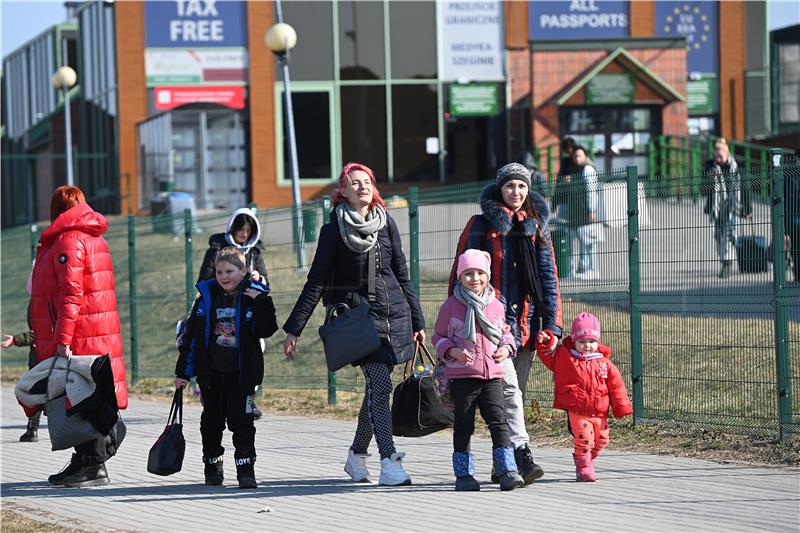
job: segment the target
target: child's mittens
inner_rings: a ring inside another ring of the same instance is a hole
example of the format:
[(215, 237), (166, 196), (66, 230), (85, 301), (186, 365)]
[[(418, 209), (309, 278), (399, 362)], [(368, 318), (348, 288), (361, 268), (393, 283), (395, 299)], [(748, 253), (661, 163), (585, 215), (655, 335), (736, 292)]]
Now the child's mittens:
[(621, 419), (633, 414), (632, 405), (630, 401), (619, 403), (621, 402), (612, 402), (612, 411), (614, 418)]
[(558, 342), (558, 338), (552, 331), (548, 330), (541, 330), (537, 335), (535, 342), (535, 347), (537, 351), (544, 352), (552, 352), (556, 347)]

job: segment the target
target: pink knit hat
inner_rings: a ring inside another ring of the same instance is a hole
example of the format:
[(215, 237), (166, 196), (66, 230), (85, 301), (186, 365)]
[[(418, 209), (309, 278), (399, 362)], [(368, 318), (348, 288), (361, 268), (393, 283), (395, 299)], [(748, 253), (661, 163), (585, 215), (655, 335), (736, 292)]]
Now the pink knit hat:
[(586, 339), (594, 340), (599, 342), (601, 330), (599, 320), (595, 315), (587, 312), (582, 312), (577, 315), (572, 324), (570, 335), (573, 340)]
[(457, 268), (457, 278), (459, 278), (464, 270), (471, 269), (477, 269), (483, 271), (491, 278), (491, 255), (487, 252), (475, 249), (467, 249), (459, 258)]

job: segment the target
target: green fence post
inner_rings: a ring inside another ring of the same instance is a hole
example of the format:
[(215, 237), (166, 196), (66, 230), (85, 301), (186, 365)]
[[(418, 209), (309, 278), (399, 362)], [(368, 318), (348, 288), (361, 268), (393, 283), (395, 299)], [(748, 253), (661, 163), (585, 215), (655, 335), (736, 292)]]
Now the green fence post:
[[(335, 405), (336, 403), (337, 387), (336, 376), (335, 372), (328, 371), (327, 376), (327, 403), (330, 405)], [(321, 207), (323, 212), (322, 219), (324, 222), (326, 219), (326, 214), (329, 215), (329, 221), (333, 219), (333, 213), (331, 213), (331, 196), (326, 195), (321, 198)]]
[(636, 166), (627, 166), (628, 231), (629, 245), (629, 291), (631, 356), (632, 372), (631, 379), (633, 390), (634, 423), (643, 416), (643, 380), (642, 343), (642, 324), (640, 290), (641, 285), (639, 264), (640, 260), (638, 189), (638, 170)]
[(541, 152), (540, 148), (536, 147), (532, 149), (534, 160), (538, 168), (542, 169), (541, 158)]
[(712, 137), (707, 138), (706, 149), (706, 158), (704, 159), (708, 160), (712, 158), (713, 157), (713, 153), (714, 145), (715, 142)]
[(548, 181), (553, 181), (553, 145), (551, 144), (546, 146), (546, 166)]
[(658, 138), (659, 150), (659, 172), (661, 179), (667, 175), (667, 160), (666, 139), (663, 135)]
[(408, 210), (410, 234), (409, 233), (410, 245), (410, 253), (411, 279), (417, 293), (419, 296), (420, 290), (419, 265), (419, 208), (418, 187), (410, 187), (408, 190)]
[(652, 180), (657, 170), (656, 151), (655, 142), (651, 139), (648, 143), (648, 167), (647, 172), (648, 180)]
[(184, 225), (185, 247), (185, 271), (186, 275), (185, 279), (186, 293), (187, 313), (190, 312), (194, 298), (193, 260), (192, 253), (192, 215), (190, 209), (184, 209)]
[(128, 225), (129, 291), (130, 333), (131, 377), (132, 384), (137, 384), (139, 377), (138, 352), (138, 335), (137, 302), (136, 298), (137, 292), (136, 259), (136, 246), (135, 217), (129, 214), (127, 218)]
[(777, 387), (778, 396), (777, 401), (779, 427), (781, 440), (786, 441), (791, 440), (792, 414), (791, 378), (789, 354), (788, 309), (788, 293), (786, 289), (786, 269), (784, 247), (785, 222), (784, 218), (786, 208), (784, 194), (784, 172), (782, 164), (783, 149), (778, 148), (769, 149), (771, 164), (772, 203), (771, 207), (773, 254), (773, 285), (775, 308), (775, 344)]
[(747, 173), (751, 172), (752, 168), (752, 159), (751, 148), (749, 147), (745, 147), (744, 152), (744, 156), (745, 162), (744, 166), (745, 168), (745, 172)]
[(36, 224), (32, 224), (30, 227), (30, 247), (31, 261), (35, 260), (36, 256), (36, 252), (38, 244), (38, 228)]
[[(768, 170), (768, 151), (763, 149), (760, 153), (760, 165), (759, 165), (761, 173), (766, 173)], [(769, 189), (767, 180), (762, 180), (761, 189), (761, 196), (767, 198), (769, 193)]]

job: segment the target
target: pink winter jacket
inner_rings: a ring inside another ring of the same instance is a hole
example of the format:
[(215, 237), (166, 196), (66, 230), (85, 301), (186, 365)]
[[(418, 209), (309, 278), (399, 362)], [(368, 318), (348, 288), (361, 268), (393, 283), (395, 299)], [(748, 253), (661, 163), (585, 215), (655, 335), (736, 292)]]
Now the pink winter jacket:
[[(474, 378), (487, 379), (502, 378), (504, 373), (501, 364), (496, 363), (492, 356), (498, 347), (484, 335), (478, 322), (476, 329), (477, 342), (474, 343), (462, 337), (467, 307), (451, 295), (441, 307), (438, 315), (432, 340), (439, 359), (446, 363), (445, 374), (446, 379)], [(508, 348), (511, 356), (515, 355), (515, 341), (505, 321), (505, 308), (496, 297), (484, 310), (485, 315), (504, 332), (500, 345)], [(472, 364), (464, 364), (447, 355), (448, 350), (453, 347), (464, 348), (476, 355)]]

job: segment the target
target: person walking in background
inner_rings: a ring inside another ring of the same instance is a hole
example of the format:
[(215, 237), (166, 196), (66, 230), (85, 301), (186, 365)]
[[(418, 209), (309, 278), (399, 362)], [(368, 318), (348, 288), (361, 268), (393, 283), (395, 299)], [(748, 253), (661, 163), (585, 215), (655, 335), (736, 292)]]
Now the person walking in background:
[[(264, 261), (262, 244), (260, 240), (261, 233), (258, 219), (250, 208), (239, 208), (232, 213), (228, 221), (225, 232), (212, 234), (209, 239), (209, 246), (204, 256), (198, 275), (197, 283), (215, 278), (215, 259), (220, 250), (229, 246), (234, 246), (245, 255), (247, 269), (252, 280), (260, 282), (269, 287), (267, 269)], [(253, 414), (256, 421), (262, 417), (262, 412), (253, 403)], [(262, 351), (266, 345), (261, 342)]]
[(573, 240), (576, 236), (579, 244), (579, 259), (575, 274), (579, 277), (586, 279), (596, 279), (599, 275), (595, 249), (596, 237), (592, 232), (592, 225), (598, 221), (599, 198), (598, 189), (597, 172), (592, 161), (588, 157), (586, 148), (580, 145), (575, 145), (573, 152), (573, 158), (572, 175), (570, 183), (571, 194), (566, 199), (569, 205), (567, 218)]
[(749, 197), (744, 190), (736, 161), (731, 155), (725, 139), (719, 138), (714, 145), (714, 158), (706, 163), (707, 188), (708, 191), (704, 211), (709, 217), (710, 222), (714, 227), (714, 238), (720, 263), (719, 278), (726, 278), (731, 274), (732, 266), (735, 255), (736, 235), (736, 217), (748, 217), (751, 212)]
[(470, 442), (474, 429), (476, 408), (480, 407), (480, 412), (490, 431), (493, 445), (493, 465), (502, 491), (524, 486), (524, 480), (519, 476), (503, 404), (502, 380), (503, 374), (502, 362), (516, 354), (516, 343), (505, 320), (505, 310), (489, 282), (491, 270), (491, 258), (488, 252), (468, 248), (459, 258), (456, 275), (459, 281), (454, 286), (453, 293), (440, 308), (432, 340), (439, 358), (446, 365), (444, 378), (450, 380), (450, 391), (455, 405), (453, 433), (453, 467), (456, 478), (455, 491), (479, 491), (481, 486), (474, 477), (475, 471), (473, 456), (470, 451)]
[(481, 213), (470, 218), (460, 236), (449, 282), (449, 292), (452, 296), (457, 281), (458, 259), (468, 248), (487, 251), (491, 255), (492, 269), (490, 283), (504, 305), (506, 323), (510, 326), (515, 345), (516, 357), (503, 361), (503, 396), (511, 440), (515, 448), (515, 459), (521, 476), (528, 485), (544, 474), (543, 469), (534, 462), (525, 425), (524, 411), (526, 390), (533, 357), (533, 342), (537, 332), (544, 327), (560, 335), (561, 330), (561, 305), (555, 259), (548, 226), (550, 211), (545, 198), (530, 190), (531, 182), (530, 170), (517, 163), (509, 163), (498, 170), (495, 181), (484, 188), (480, 197)]
[(622, 376), (617, 368), (610, 359), (611, 349), (600, 343), (600, 324), (597, 317), (584, 311), (574, 319), (570, 333), (559, 347), (555, 333), (546, 330), (539, 333), (536, 339), (537, 354), (544, 364), (554, 375), (554, 408), (566, 410), (568, 414), (569, 428), (573, 436), (573, 454), (577, 481), (592, 482), (596, 480), (594, 461), (609, 442), (611, 435), (607, 424), (610, 405), (616, 418), (622, 418), (633, 413)]
[[(0, 344), (0, 348), (6, 349), (12, 347), (29, 347), (28, 362), (28, 368), (29, 370), (38, 364), (36, 353), (34, 346), (34, 336), (32, 331), (28, 330), (14, 335), (5, 335), (3, 340)], [(41, 410), (40, 410), (29, 416), (25, 433), (19, 439), (20, 442), (38, 442), (38, 430), (40, 422)]]
[(238, 488), (257, 488), (254, 465), (256, 459), (253, 408), (254, 387), (262, 382), (264, 373), (264, 358), (259, 339), (271, 337), (278, 329), (273, 303), (266, 285), (250, 278), (245, 255), (235, 247), (225, 247), (215, 255), (215, 279), (202, 281), (197, 284), (199, 296), (195, 301), (186, 324), (186, 331), (179, 348), (179, 355), (176, 365), (176, 388), (185, 387), (189, 380), (196, 375), (203, 400), (201, 430), (205, 485), (220, 485), (224, 482), (222, 436), (226, 422), (233, 435)]
[(371, 250), (375, 248), (374, 302), (370, 302), (370, 314), (381, 342), (380, 348), (357, 363), (365, 376), (365, 394), (358, 417), (356, 432), (344, 469), (354, 482), (363, 482), (371, 479), (366, 464), (368, 448), (374, 434), (380, 454), (381, 470), (379, 485), (406, 485), (412, 483), (401, 462), (406, 453), (396, 451), (393, 436), (389, 399), (392, 392), (391, 372), (394, 365), (412, 360), (415, 342), (425, 342), (423, 313), (410, 279), (398, 229), (377, 189), (374, 173), (369, 167), (358, 163), (347, 163), (339, 176), (338, 187), (333, 193), (333, 219), (321, 227), (316, 252), (303, 290), (283, 328), (287, 334), (283, 350), (287, 358), (294, 359), (298, 339), (321, 298), (326, 306), (344, 303), (352, 308), (368, 300)]
[[(126, 380), (115, 288), (114, 269), (107, 242), (102, 236), (108, 230), (108, 222), (104, 216), (94, 211), (86, 202), (83, 192), (75, 186), (60, 186), (51, 195), (50, 214), (51, 224), (41, 235), (32, 274), (29, 318), (34, 338), (38, 361), (60, 356), (64, 357), (109, 355), (118, 409), (126, 409), (128, 402)], [(49, 476), (48, 483), (72, 487), (102, 485), (110, 483), (105, 463), (117, 450), (111, 436), (104, 436), (77, 446), (69, 464), (59, 473)]]

